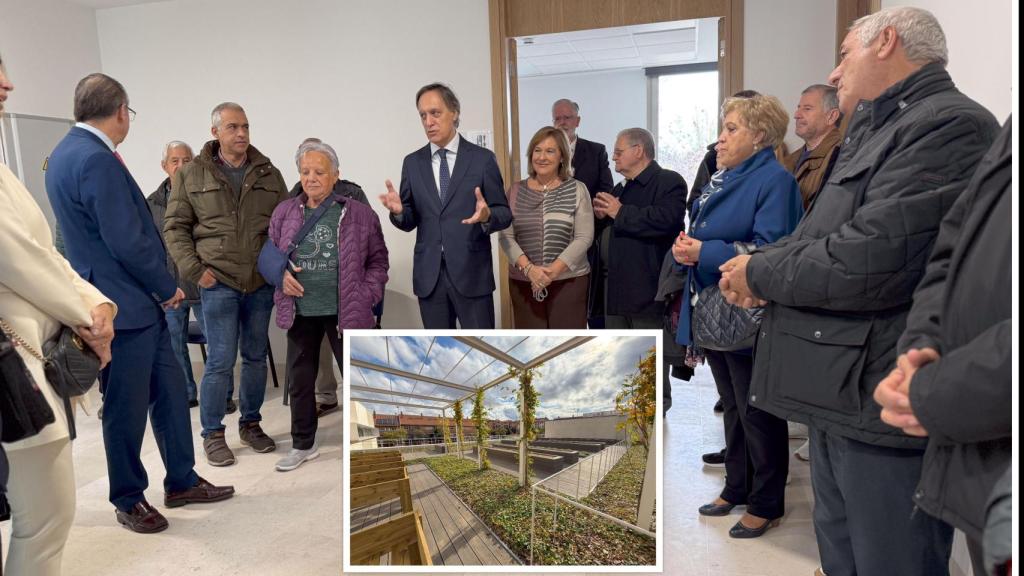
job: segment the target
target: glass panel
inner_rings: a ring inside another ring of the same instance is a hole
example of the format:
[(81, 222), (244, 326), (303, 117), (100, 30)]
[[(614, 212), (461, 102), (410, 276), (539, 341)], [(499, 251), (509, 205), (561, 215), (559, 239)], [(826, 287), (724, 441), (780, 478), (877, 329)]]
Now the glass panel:
[(658, 76), (658, 144), (657, 159), (660, 166), (679, 172), (688, 183), (693, 183), (700, 163), (707, 151), (707, 146), (717, 139), (718, 93), (718, 71), (702, 71)]

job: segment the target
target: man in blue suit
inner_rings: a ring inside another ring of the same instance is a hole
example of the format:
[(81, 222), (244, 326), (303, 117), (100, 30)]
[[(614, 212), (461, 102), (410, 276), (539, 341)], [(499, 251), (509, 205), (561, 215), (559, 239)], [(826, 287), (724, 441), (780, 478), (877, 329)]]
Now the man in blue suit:
[(406, 156), (403, 163), (400, 187), (397, 193), (389, 179), (386, 183), (387, 193), (379, 196), (395, 226), (404, 231), (417, 230), (413, 270), (413, 289), (418, 299), (424, 328), (455, 329), (457, 320), (462, 328), (494, 328), (493, 277), (490, 234), (508, 227), (512, 220), (504, 189), (503, 181), (493, 153), (466, 140), (458, 134), (460, 104), (454, 92), (444, 84), (432, 83), (417, 91), (416, 102), (422, 124), (429, 141), (428, 145)]
[(75, 89), (74, 112), (77, 123), (52, 152), (46, 176), (47, 193), (65, 240), (67, 258), (78, 273), (117, 303), (119, 312), (114, 321), (115, 336), (112, 345), (112, 360), (101, 373), (104, 403), (103, 433), (110, 487), (110, 501), (115, 505), (117, 522), (138, 533), (151, 533), (167, 529), (167, 521), (143, 496), (149, 480), (140, 458), (148, 411), (165, 469), (165, 505), (169, 507), (231, 498), (234, 488), (214, 486), (196, 474), (184, 375), (171, 347), (164, 309), (178, 306), (184, 295), (167, 269), (165, 247), (140, 189), (115, 149), (126, 138), (133, 115), (124, 87), (111, 77), (96, 73), (83, 78)]

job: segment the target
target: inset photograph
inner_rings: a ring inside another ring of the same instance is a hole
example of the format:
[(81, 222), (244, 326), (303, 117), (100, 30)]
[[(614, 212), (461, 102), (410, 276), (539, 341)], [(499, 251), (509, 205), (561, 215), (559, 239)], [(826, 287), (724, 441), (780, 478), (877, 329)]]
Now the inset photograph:
[(346, 335), (344, 474), (346, 492), (343, 504), (345, 572), (416, 571), (415, 566), (428, 566), (427, 572), (463, 572), (468, 565), (485, 572), (544, 571), (553, 566), (579, 568), (617, 567), (617, 571), (647, 572), (661, 568), (657, 519), (661, 517), (660, 463), (656, 442), (660, 373), (657, 331), (592, 333), (491, 331), (475, 334), (455, 331), (441, 335), (423, 333)]

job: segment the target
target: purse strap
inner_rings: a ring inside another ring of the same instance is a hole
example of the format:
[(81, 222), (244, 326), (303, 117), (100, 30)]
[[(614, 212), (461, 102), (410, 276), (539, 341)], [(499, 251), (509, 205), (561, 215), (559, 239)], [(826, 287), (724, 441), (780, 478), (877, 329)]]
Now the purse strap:
[(287, 247), (286, 254), (290, 255), (298, 246), (335, 201), (336, 201), (334, 194), (332, 193), (321, 203), (304, 223)]
[(10, 339), (23, 348), (32, 356), (41, 362), (45, 364), (45, 359), (41, 353), (28, 343), (19, 335), (11, 327), (3, 318), (0, 318), (0, 328)]

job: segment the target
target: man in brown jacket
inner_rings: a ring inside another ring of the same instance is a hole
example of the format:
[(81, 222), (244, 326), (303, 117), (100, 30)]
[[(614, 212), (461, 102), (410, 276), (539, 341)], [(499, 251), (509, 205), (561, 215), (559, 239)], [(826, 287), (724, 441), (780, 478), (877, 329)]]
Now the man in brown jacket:
[(806, 142), (804, 146), (785, 157), (784, 165), (798, 181), (805, 211), (831, 170), (840, 139), (840, 130), (841, 114), (835, 87), (815, 83), (804, 90), (794, 115), (796, 135)]
[(259, 253), (266, 239), (271, 215), (277, 204), (287, 198), (287, 188), (281, 174), (264, 155), (249, 144), (249, 124), (242, 106), (226, 101), (213, 109), (211, 132), (215, 139), (207, 142), (198, 156), (175, 174), (166, 214), (164, 233), (167, 245), (183, 279), (199, 284), (208, 344), (208, 357), (200, 388), (200, 414), (205, 453), (211, 466), (226, 466), (235, 463), (234, 455), (227, 445), (222, 421), (225, 413), (225, 399), (239, 349), (243, 360), (239, 390), (240, 417), (239, 434), (241, 443), (261, 453), (275, 451), (276, 444), (260, 427), (260, 409), (264, 401), (267, 371), (268, 332), (274, 287), (266, 284), (256, 267)]

